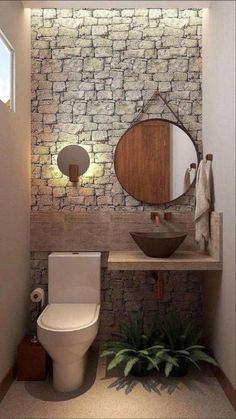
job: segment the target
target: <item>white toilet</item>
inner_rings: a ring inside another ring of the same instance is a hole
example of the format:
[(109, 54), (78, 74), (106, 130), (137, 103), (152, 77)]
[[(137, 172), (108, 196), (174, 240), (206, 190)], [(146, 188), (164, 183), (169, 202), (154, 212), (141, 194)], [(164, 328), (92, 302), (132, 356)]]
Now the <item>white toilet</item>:
[(63, 392), (69, 392), (79, 388), (83, 382), (84, 375), (86, 364), (86, 356), (89, 348), (97, 335), (100, 310), (100, 278), (101, 256), (99, 252), (57, 252), (49, 255), (48, 294), (48, 304), (37, 320), (37, 325), (38, 339), (53, 360), (53, 385), (56, 390)]

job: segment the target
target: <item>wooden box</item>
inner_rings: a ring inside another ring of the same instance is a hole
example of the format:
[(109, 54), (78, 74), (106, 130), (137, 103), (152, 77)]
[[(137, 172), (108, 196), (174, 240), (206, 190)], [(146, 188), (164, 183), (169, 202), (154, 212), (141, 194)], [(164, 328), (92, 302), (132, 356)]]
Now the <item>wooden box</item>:
[(20, 343), (18, 347), (17, 358), (17, 380), (22, 381), (32, 381), (45, 380), (47, 375), (47, 365), (48, 365), (46, 352), (42, 346), (39, 342), (35, 343), (31, 343), (32, 336), (25, 336)]

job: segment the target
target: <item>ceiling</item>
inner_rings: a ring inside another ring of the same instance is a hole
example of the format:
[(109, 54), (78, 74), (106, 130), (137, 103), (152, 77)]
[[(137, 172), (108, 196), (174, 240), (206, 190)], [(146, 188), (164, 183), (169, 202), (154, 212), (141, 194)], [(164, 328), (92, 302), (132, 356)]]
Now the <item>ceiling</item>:
[(103, 9), (116, 8), (178, 8), (188, 9), (186, 8), (206, 8), (210, 7), (211, 1), (206, 1), (202, 0), (196, 1), (187, 1), (189, 0), (181, 1), (147, 0), (106, 0), (100, 0), (102, 1), (94, 0), (80, 0), (76, 1), (66, 0), (62, 1), (52, 0), (21, 0), (25, 8), (99, 8)]

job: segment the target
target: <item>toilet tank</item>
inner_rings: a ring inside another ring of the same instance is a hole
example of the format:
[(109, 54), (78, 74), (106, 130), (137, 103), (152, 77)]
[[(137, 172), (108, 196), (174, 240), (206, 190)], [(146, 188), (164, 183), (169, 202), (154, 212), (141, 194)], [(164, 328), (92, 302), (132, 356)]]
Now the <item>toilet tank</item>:
[(48, 289), (48, 299), (49, 303), (93, 303), (100, 304), (100, 285), (101, 253), (97, 252), (54, 252), (49, 255)]

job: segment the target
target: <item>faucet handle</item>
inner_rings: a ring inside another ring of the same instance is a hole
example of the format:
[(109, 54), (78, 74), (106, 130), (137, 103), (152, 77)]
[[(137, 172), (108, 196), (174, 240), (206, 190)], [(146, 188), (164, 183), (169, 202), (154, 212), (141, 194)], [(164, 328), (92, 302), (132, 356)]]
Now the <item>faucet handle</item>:
[(172, 213), (170, 212), (164, 212), (164, 218), (166, 221), (170, 221), (172, 218)]

